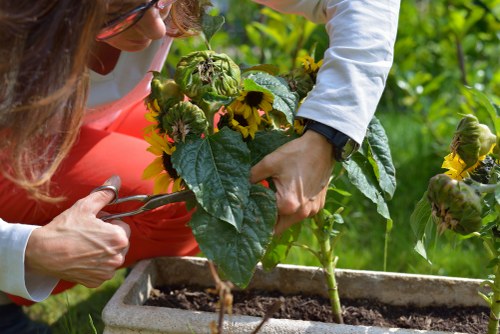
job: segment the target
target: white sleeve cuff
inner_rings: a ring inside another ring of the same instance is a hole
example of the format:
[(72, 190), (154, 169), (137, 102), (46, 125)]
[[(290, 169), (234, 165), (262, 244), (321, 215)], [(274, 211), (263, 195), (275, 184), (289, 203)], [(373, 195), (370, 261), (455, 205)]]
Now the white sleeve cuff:
[(27, 244), (33, 230), (40, 227), (38, 226), (19, 224), (9, 224), (0, 219), (0, 269), (0, 290), (10, 294), (22, 297), (37, 302), (44, 300), (49, 296), (59, 281), (57, 278), (37, 273), (25, 267), (25, 252)]

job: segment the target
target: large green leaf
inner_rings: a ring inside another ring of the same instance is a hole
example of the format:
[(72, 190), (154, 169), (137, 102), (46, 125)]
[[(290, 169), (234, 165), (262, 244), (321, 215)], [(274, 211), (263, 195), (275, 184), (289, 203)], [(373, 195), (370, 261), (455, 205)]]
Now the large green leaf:
[(387, 219), (391, 219), (389, 211), (384, 196), (374, 172), (372, 166), (366, 157), (361, 152), (357, 152), (352, 155), (350, 159), (344, 162), (343, 165), (347, 172), (350, 182), (358, 189), (369, 199), (376, 204), (378, 213)]
[(257, 132), (254, 139), (248, 142), (248, 147), (251, 153), (251, 166), (255, 165), (267, 155), (275, 150), (284, 144), (298, 137), (295, 136), (287, 135), (283, 131), (274, 130), (270, 131), (261, 131)]
[(243, 288), (247, 286), (252, 276), (256, 266), (263, 256), (271, 240), (277, 217), (277, 210), (274, 192), (260, 185), (252, 185), (250, 196), (244, 210), (244, 217), (241, 229), (237, 231), (234, 227), (209, 214), (199, 207), (194, 214), (189, 224), (201, 250), (207, 258), (213, 261), (217, 266), (221, 275), (238, 286)]
[(226, 127), (221, 129), (218, 133), (184, 143), (179, 144), (172, 157), (173, 166), (183, 178), (191, 190), (195, 193), (198, 203), (211, 215), (231, 224), (239, 231), (243, 220), (243, 207), (247, 203), (250, 189), (249, 179), (250, 171), (250, 153), (240, 134)]
[(303, 223), (293, 225), (289, 228), (279, 235), (275, 235), (272, 240), (270, 244), (267, 248), (266, 252), (261, 262), (265, 270), (270, 270), (280, 263), (283, 263), (286, 259), (291, 248), (294, 242), (298, 241)]
[(287, 83), (283, 80), (279, 78), (263, 72), (250, 72), (245, 75), (244, 86), (244, 90), (251, 90), (269, 92), (274, 95), (273, 108), (283, 113), (290, 124), (293, 124), (294, 115), (298, 105), (298, 96), (290, 90)]
[(396, 189), (396, 171), (392, 159), (388, 138), (382, 125), (378, 119), (374, 117), (369, 125), (365, 141), (368, 145), (369, 149), (369, 160), (372, 165), (380, 187), (383, 191), (387, 200), (392, 198)]

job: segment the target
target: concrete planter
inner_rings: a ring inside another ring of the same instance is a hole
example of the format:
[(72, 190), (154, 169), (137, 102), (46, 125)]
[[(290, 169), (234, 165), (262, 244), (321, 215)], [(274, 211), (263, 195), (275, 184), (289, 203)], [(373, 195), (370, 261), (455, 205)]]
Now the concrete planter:
[[(173, 257), (142, 261), (138, 263), (103, 310), (103, 318), (105, 325), (104, 334), (129, 334), (133, 333), (150, 334), (166, 333), (185, 334), (201, 334), (209, 333), (208, 323), (217, 319), (217, 314), (206, 312), (199, 312), (142, 305), (148, 297), (153, 287), (163, 284), (194, 284), (213, 288), (213, 283), (205, 259), (192, 257), (177, 258)], [(336, 269), (337, 279), (340, 289), (341, 298), (373, 298), (392, 305), (405, 305), (411, 303), (420, 306), (427, 306), (443, 304), (450, 306), (485, 306), (484, 302), (476, 292), (482, 280), (407, 274)], [(308, 293), (327, 296), (323, 274), (318, 268), (287, 265), (281, 265), (271, 272), (265, 272), (259, 268), (256, 272), (249, 289), (254, 288), (280, 291), (284, 294)], [(379, 334), (386, 333), (409, 334), (422, 333), (435, 334), (443, 332), (361, 326), (341, 325), (307, 321), (276, 319), (270, 319), (258, 333), (265, 334), (317, 334), (321, 333), (344, 334)], [(256, 317), (232, 315), (226, 317), (225, 332), (238, 334), (251, 333), (262, 319)]]

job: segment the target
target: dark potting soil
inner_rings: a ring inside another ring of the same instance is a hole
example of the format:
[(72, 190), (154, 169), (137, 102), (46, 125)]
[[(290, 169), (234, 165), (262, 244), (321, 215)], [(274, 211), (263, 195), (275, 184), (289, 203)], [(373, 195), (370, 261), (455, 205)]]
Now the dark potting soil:
[[(386, 327), (392, 327), (479, 334), (486, 333), (489, 312), (487, 307), (450, 308), (442, 307), (430, 307), (420, 308), (410, 305), (404, 307), (387, 305), (366, 299), (358, 300), (341, 299), (344, 324)], [(232, 291), (233, 297), (233, 314), (247, 315), (259, 317), (263, 317), (270, 308), (280, 297), (284, 297), (284, 301), (278, 311), (273, 314), (272, 318), (293, 319), (327, 322), (333, 322), (328, 298), (296, 295), (292, 296), (284, 296), (279, 293), (259, 291), (245, 290), (243, 291)], [(162, 286), (155, 288), (145, 305), (184, 309), (201, 311), (216, 312), (218, 296), (211, 293), (202, 288), (179, 286)]]

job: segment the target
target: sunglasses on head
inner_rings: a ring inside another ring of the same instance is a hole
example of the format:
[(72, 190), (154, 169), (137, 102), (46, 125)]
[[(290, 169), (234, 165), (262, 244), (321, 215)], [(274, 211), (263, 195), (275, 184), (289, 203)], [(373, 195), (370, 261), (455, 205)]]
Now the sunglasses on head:
[(177, 0), (151, 0), (150, 2), (140, 5), (129, 11), (111, 20), (104, 25), (99, 32), (96, 37), (96, 41), (103, 41), (111, 38), (123, 32), (131, 27), (141, 20), (144, 15), (150, 8), (155, 7), (162, 11), (168, 10), (164, 15), (167, 16), (171, 5)]

